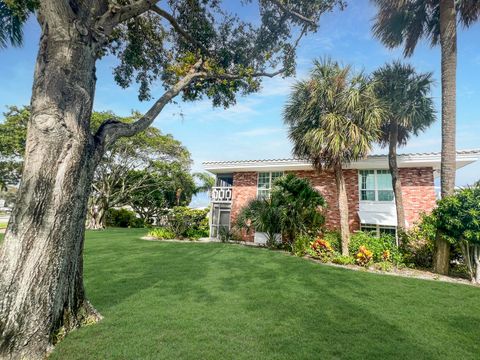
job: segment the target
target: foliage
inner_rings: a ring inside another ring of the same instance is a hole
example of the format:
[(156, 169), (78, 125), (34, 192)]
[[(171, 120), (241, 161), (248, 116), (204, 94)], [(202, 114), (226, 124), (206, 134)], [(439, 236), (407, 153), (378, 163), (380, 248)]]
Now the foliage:
[(287, 174), (275, 180), (274, 185), (270, 195), (273, 205), (280, 210), (280, 218), (281, 232), (285, 242), (291, 245), (296, 236), (308, 234), (315, 237), (321, 231), (326, 219), (322, 213), (326, 206), (326, 202), (322, 195), (317, 191), (307, 179), (299, 178), (292, 174)]
[[(434, 46), (438, 45), (440, 41), (440, 1), (419, 0), (411, 1), (385, 0), (373, 0), (377, 7), (378, 11), (374, 19), (373, 32), (376, 37), (381, 40), (384, 45), (390, 48), (403, 47), (405, 56), (411, 56), (420, 39), (425, 38)], [(480, 14), (480, 3), (476, 0), (464, 0), (460, 1), (455, 1), (459, 20), (466, 27), (477, 21)]]
[(420, 132), (425, 131), (436, 119), (433, 99), (429, 96), (431, 92), (431, 88), (433, 84), (432, 73), (417, 73), (414, 67), (408, 64), (404, 64), (399, 61), (395, 61), (381, 67), (373, 72), (373, 80), (377, 96), (382, 102), (384, 109), (384, 118), (381, 124), (381, 131), (379, 141), (382, 146), (388, 146), (392, 124), (396, 124), (398, 128), (397, 144), (401, 146), (406, 145), (411, 135), (418, 136)]
[(352, 254), (358, 254), (361, 250), (362, 247), (372, 252), (372, 260), (375, 262), (379, 262), (386, 261), (386, 255), (388, 251), (388, 260), (396, 264), (402, 263), (403, 259), (399, 249), (396, 244), (396, 240), (393, 236), (386, 234), (382, 234), (378, 237), (371, 233), (358, 231), (354, 233), (351, 238), (349, 246), (349, 252)]
[[(121, 139), (107, 149), (95, 172), (89, 204), (89, 213), (93, 227), (102, 227), (102, 221), (101, 214), (112, 207), (130, 205), (147, 222), (158, 216), (161, 210), (176, 205), (184, 205), (189, 203), (195, 187), (194, 181), (188, 171), (191, 161), (189, 152), (181, 143), (170, 135), (163, 135), (160, 130), (150, 126), (147, 130), (131, 137)], [(99, 127), (102, 122), (113, 117), (118, 118), (112, 112), (93, 112), (91, 122), (94, 130)], [(139, 113), (133, 113), (131, 117), (122, 118), (121, 122), (130, 123), (139, 118)], [(100, 219), (95, 218), (97, 213), (100, 213)]]
[(30, 112), (29, 107), (23, 107), (9, 106), (7, 112), (3, 113), (4, 120), (0, 125), (0, 191), (5, 191), (9, 185), (16, 185), (20, 180), (26, 141), (27, 124), (30, 116)]
[(451, 243), (456, 244), (461, 247), (472, 280), (480, 281), (480, 186), (477, 185), (458, 190), (452, 195), (443, 198), (437, 202), (437, 206), (433, 211), (432, 216), (434, 217), (437, 230)]
[(21, 46), (23, 39), (23, 31), (22, 27), (27, 20), (30, 14), (38, 8), (39, 4), (39, 0), (4, 0), (0, 2), (0, 49), (7, 47), (9, 43), (15, 46)]
[(332, 263), (340, 265), (351, 265), (355, 264), (355, 260), (353, 257), (349, 256), (341, 255), (342, 254), (337, 254), (331, 259)]
[(312, 256), (322, 261), (322, 262), (326, 262), (331, 261), (335, 254), (334, 250), (329, 242), (323, 239), (318, 239), (311, 243), (309, 253)]
[(433, 264), (434, 244), (435, 244), (436, 230), (435, 220), (432, 215), (422, 214), (419, 223), (412, 228), (400, 235), (400, 250), (403, 256), (405, 264), (421, 268), (431, 268)]
[(123, 208), (117, 209), (112, 208), (107, 211), (106, 218), (106, 222), (107, 226), (115, 227), (130, 228), (139, 228), (144, 227), (144, 223), (142, 219), (137, 218), (135, 212)]
[(358, 251), (355, 256), (355, 260), (358, 265), (366, 267), (370, 265), (372, 263), (373, 259), (373, 252), (366, 247), (366, 246), (363, 245), (359, 247)]
[(284, 111), (284, 121), (289, 127), (289, 136), (294, 145), (293, 152), (297, 157), (309, 159), (317, 168), (333, 168), (335, 164), (354, 161), (364, 156), (370, 151), (372, 143), (377, 139), (379, 125), (382, 119), (383, 111), (375, 94), (373, 83), (362, 73), (354, 73), (350, 66), (343, 67), (337, 62), (327, 59), (315, 61), (308, 80), (299, 81), (295, 84)]
[(219, 238), (221, 242), (225, 243), (236, 239), (236, 235), (234, 231), (231, 231), (228, 227), (224, 226), (223, 226), (219, 228)]
[(383, 112), (375, 93), (373, 84), (363, 73), (355, 73), (350, 66), (343, 67), (337, 62), (327, 59), (316, 61), (308, 79), (296, 83), (284, 109), (284, 121), (288, 127), (289, 138), (293, 141), (293, 154), (299, 158), (308, 159), (316, 169), (330, 169), (335, 171), (338, 202), (340, 210), (340, 229), (342, 236), (342, 252), (348, 252), (347, 246), (349, 239), (347, 195), (344, 186), (344, 181), (342, 166), (367, 155), (371, 148), (372, 143), (377, 139)]
[(307, 235), (301, 235), (296, 237), (294, 242), (292, 246), (292, 253), (296, 256), (302, 257), (302, 256), (306, 255), (310, 246), (310, 245), (313, 241), (312, 237), (311, 237)]
[(341, 252), (341, 236), (339, 232), (337, 231), (327, 231), (323, 233), (322, 238), (327, 241), (329, 242), (333, 249), (337, 252)]
[(177, 206), (170, 210), (167, 216), (167, 228), (174, 233), (176, 238), (188, 237), (188, 234), (192, 235), (196, 237), (200, 234), (204, 234), (208, 237), (208, 230), (209, 230), (207, 214), (209, 213), (209, 209), (192, 209), (182, 206)]
[(169, 229), (165, 227), (160, 227), (152, 229), (148, 232), (148, 236), (150, 236), (160, 240), (166, 240), (173, 239), (175, 238), (175, 234)]
[(199, 183), (196, 188), (195, 191), (196, 194), (210, 191), (215, 185), (215, 177), (206, 172), (198, 172), (193, 174), (193, 176)]
[(324, 217), (321, 211), (326, 206), (326, 202), (319, 192), (314, 189), (308, 180), (298, 178), (292, 174), (288, 174), (277, 179), (269, 197), (253, 200), (245, 207), (240, 212), (234, 226), (238, 229), (243, 229), (250, 231), (253, 227), (257, 231), (266, 233), (268, 246), (276, 246), (277, 234), (282, 234), (283, 240), (287, 243), (291, 250), (296, 237), (304, 235), (310, 235), (314, 236), (319, 233), (324, 223)]

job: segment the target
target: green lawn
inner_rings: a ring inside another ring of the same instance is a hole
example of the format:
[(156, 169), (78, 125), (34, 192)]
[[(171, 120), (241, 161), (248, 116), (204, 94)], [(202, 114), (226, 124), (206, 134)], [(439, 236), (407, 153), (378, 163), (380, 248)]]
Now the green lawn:
[(7, 225), (7, 223), (5, 222), (0, 222), (0, 229), (6, 229)]
[(103, 322), (73, 332), (57, 346), (50, 359), (355, 359), (377, 358), (382, 359), (478, 359), (480, 350), (479, 334), (480, 324), (480, 289), (466, 286), (356, 272), (320, 265), (279, 252), (225, 244), (147, 242), (139, 239), (144, 230), (109, 230), (102, 232), (88, 233), (85, 252), (85, 275), (87, 292), (91, 301), (104, 316)]

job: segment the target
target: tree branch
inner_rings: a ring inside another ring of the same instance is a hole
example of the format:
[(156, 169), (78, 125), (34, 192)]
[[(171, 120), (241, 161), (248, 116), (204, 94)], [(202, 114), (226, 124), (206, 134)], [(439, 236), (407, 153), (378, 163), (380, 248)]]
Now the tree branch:
[(310, 26), (317, 27), (317, 25), (316, 21), (305, 16), (293, 10), (288, 7), (280, 0), (268, 0), (274, 4), (283, 11), (288, 14), (289, 14), (297, 19), (310, 25)]
[(180, 80), (160, 97), (147, 112), (145, 115), (138, 120), (132, 123), (124, 123), (111, 119), (108, 120), (101, 125), (95, 135), (96, 143), (104, 148), (113, 143), (119, 138), (132, 136), (148, 128), (164, 107), (168, 103), (195, 79), (205, 75), (205, 72), (199, 71), (203, 60), (199, 60), (194, 65), (187, 75)]
[(155, 5), (155, 6), (152, 7), (151, 11), (152, 11), (158, 15), (166, 19), (177, 32), (186, 40), (200, 49), (206, 54), (209, 54), (209, 50), (202, 45), (204, 44), (202, 44), (196, 40), (187, 32), (182, 28), (181, 27), (173, 16), (164, 10), (159, 7)]
[(109, 5), (109, 10), (107, 11), (101, 16), (97, 20), (95, 28), (105, 36), (109, 36), (117, 25), (125, 21), (140, 15), (150, 10), (160, 0), (139, 0), (130, 4), (123, 6), (112, 4)]

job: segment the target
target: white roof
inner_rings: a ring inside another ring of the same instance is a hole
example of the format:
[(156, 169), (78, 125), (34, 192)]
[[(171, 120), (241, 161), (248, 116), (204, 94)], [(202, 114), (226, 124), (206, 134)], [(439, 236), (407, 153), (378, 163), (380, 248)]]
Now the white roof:
[[(300, 170), (312, 170), (313, 168), (309, 161), (300, 159), (269, 159), (265, 160), (244, 160), (222, 161), (207, 161), (202, 163), (206, 170), (214, 174), (253, 171), (277, 171)], [(401, 168), (414, 167), (428, 167), (436, 170), (440, 170), (441, 153), (420, 153), (398, 154), (398, 166)], [(363, 159), (346, 165), (344, 169), (388, 169), (388, 155), (370, 155)], [(456, 162), (456, 169), (459, 169), (480, 159), (480, 149), (475, 149), (471, 150), (463, 150), (457, 151)]]

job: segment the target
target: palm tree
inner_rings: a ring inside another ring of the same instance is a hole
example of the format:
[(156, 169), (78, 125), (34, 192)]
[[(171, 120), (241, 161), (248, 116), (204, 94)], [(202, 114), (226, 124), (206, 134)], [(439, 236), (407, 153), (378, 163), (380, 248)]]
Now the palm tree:
[[(480, 2), (476, 0), (418, 0), (410, 1), (388, 0), (372, 0), (378, 8), (378, 12), (374, 19), (373, 32), (385, 45), (391, 48), (403, 46), (405, 56), (411, 56), (420, 38), (427, 38), (433, 46), (440, 44), (441, 48), (442, 118), (442, 146), (441, 169), (441, 193), (443, 197), (453, 193), (455, 187), (456, 153), (455, 137), (456, 123), (456, 89), (457, 37), (456, 30), (458, 13), (460, 22), (467, 27), (477, 20), (480, 14)], [(444, 274), (448, 273), (449, 263), (449, 243), (438, 235), (436, 243), (436, 251), (434, 265), (434, 270), (439, 273)]]
[(402, 232), (405, 228), (405, 218), (402, 193), (397, 162), (397, 146), (405, 146), (411, 135), (416, 136), (430, 126), (435, 120), (435, 113), (433, 101), (429, 95), (433, 81), (431, 72), (418, 74), (412, 66), (397, 61), (385, 65), (374, 72), (375, 90), (378, 98), (382, 101), (385, 111), (385, 116), (381, 126), (381, 131), (379, 141), (381, 145), (389, 147), (389, 167), (392, 178), (392, 186), (394, 191), (397, 216), (397, 229)]
[(328, 169), (333, 170), (335, 175), (340, 217), (340, 228), (342, 240), (342, 253), (348, 256), (348, 245), (350, 236), (348, 216), (348, 205), (345, 182), (343, 171), (343, 165), (359, 159), (367, 155), (371, 148), (371, 144), (377, 139), (380, 124), (383, 114), (382, 109), (375, 95), (373, 82), (360, 73), (354, 73), (350, 66), (342, 67), (336, 62), (326, 59), (321, 61), (315, 61), (308, 80), (300, 81), (295, 84), (284, 111), (284, 121), (289, 127), (289, 136), (294, 145), (293, 151), (294, 155), (300, 158), (309, 159), (317, 170)]
[(235, 225), (237, 229), (249, 231), (253, 227), (257, 231), (265, 233), (267, 238), (267, 246), (275, 245), (278, 234), (282, 234), (284, 242), (292, 248), (296, 237), (307, 234), (314, 236), (318, 235), (324, 225), (325, 219), (322, 211), (326, 204), (322, 195), (314, 188), (308, 180), (299, 178), (292, 174), (288, 174), (277, 179), (269, 197), (252, 200), (248, 205), (241, 210), (237, 218)]

